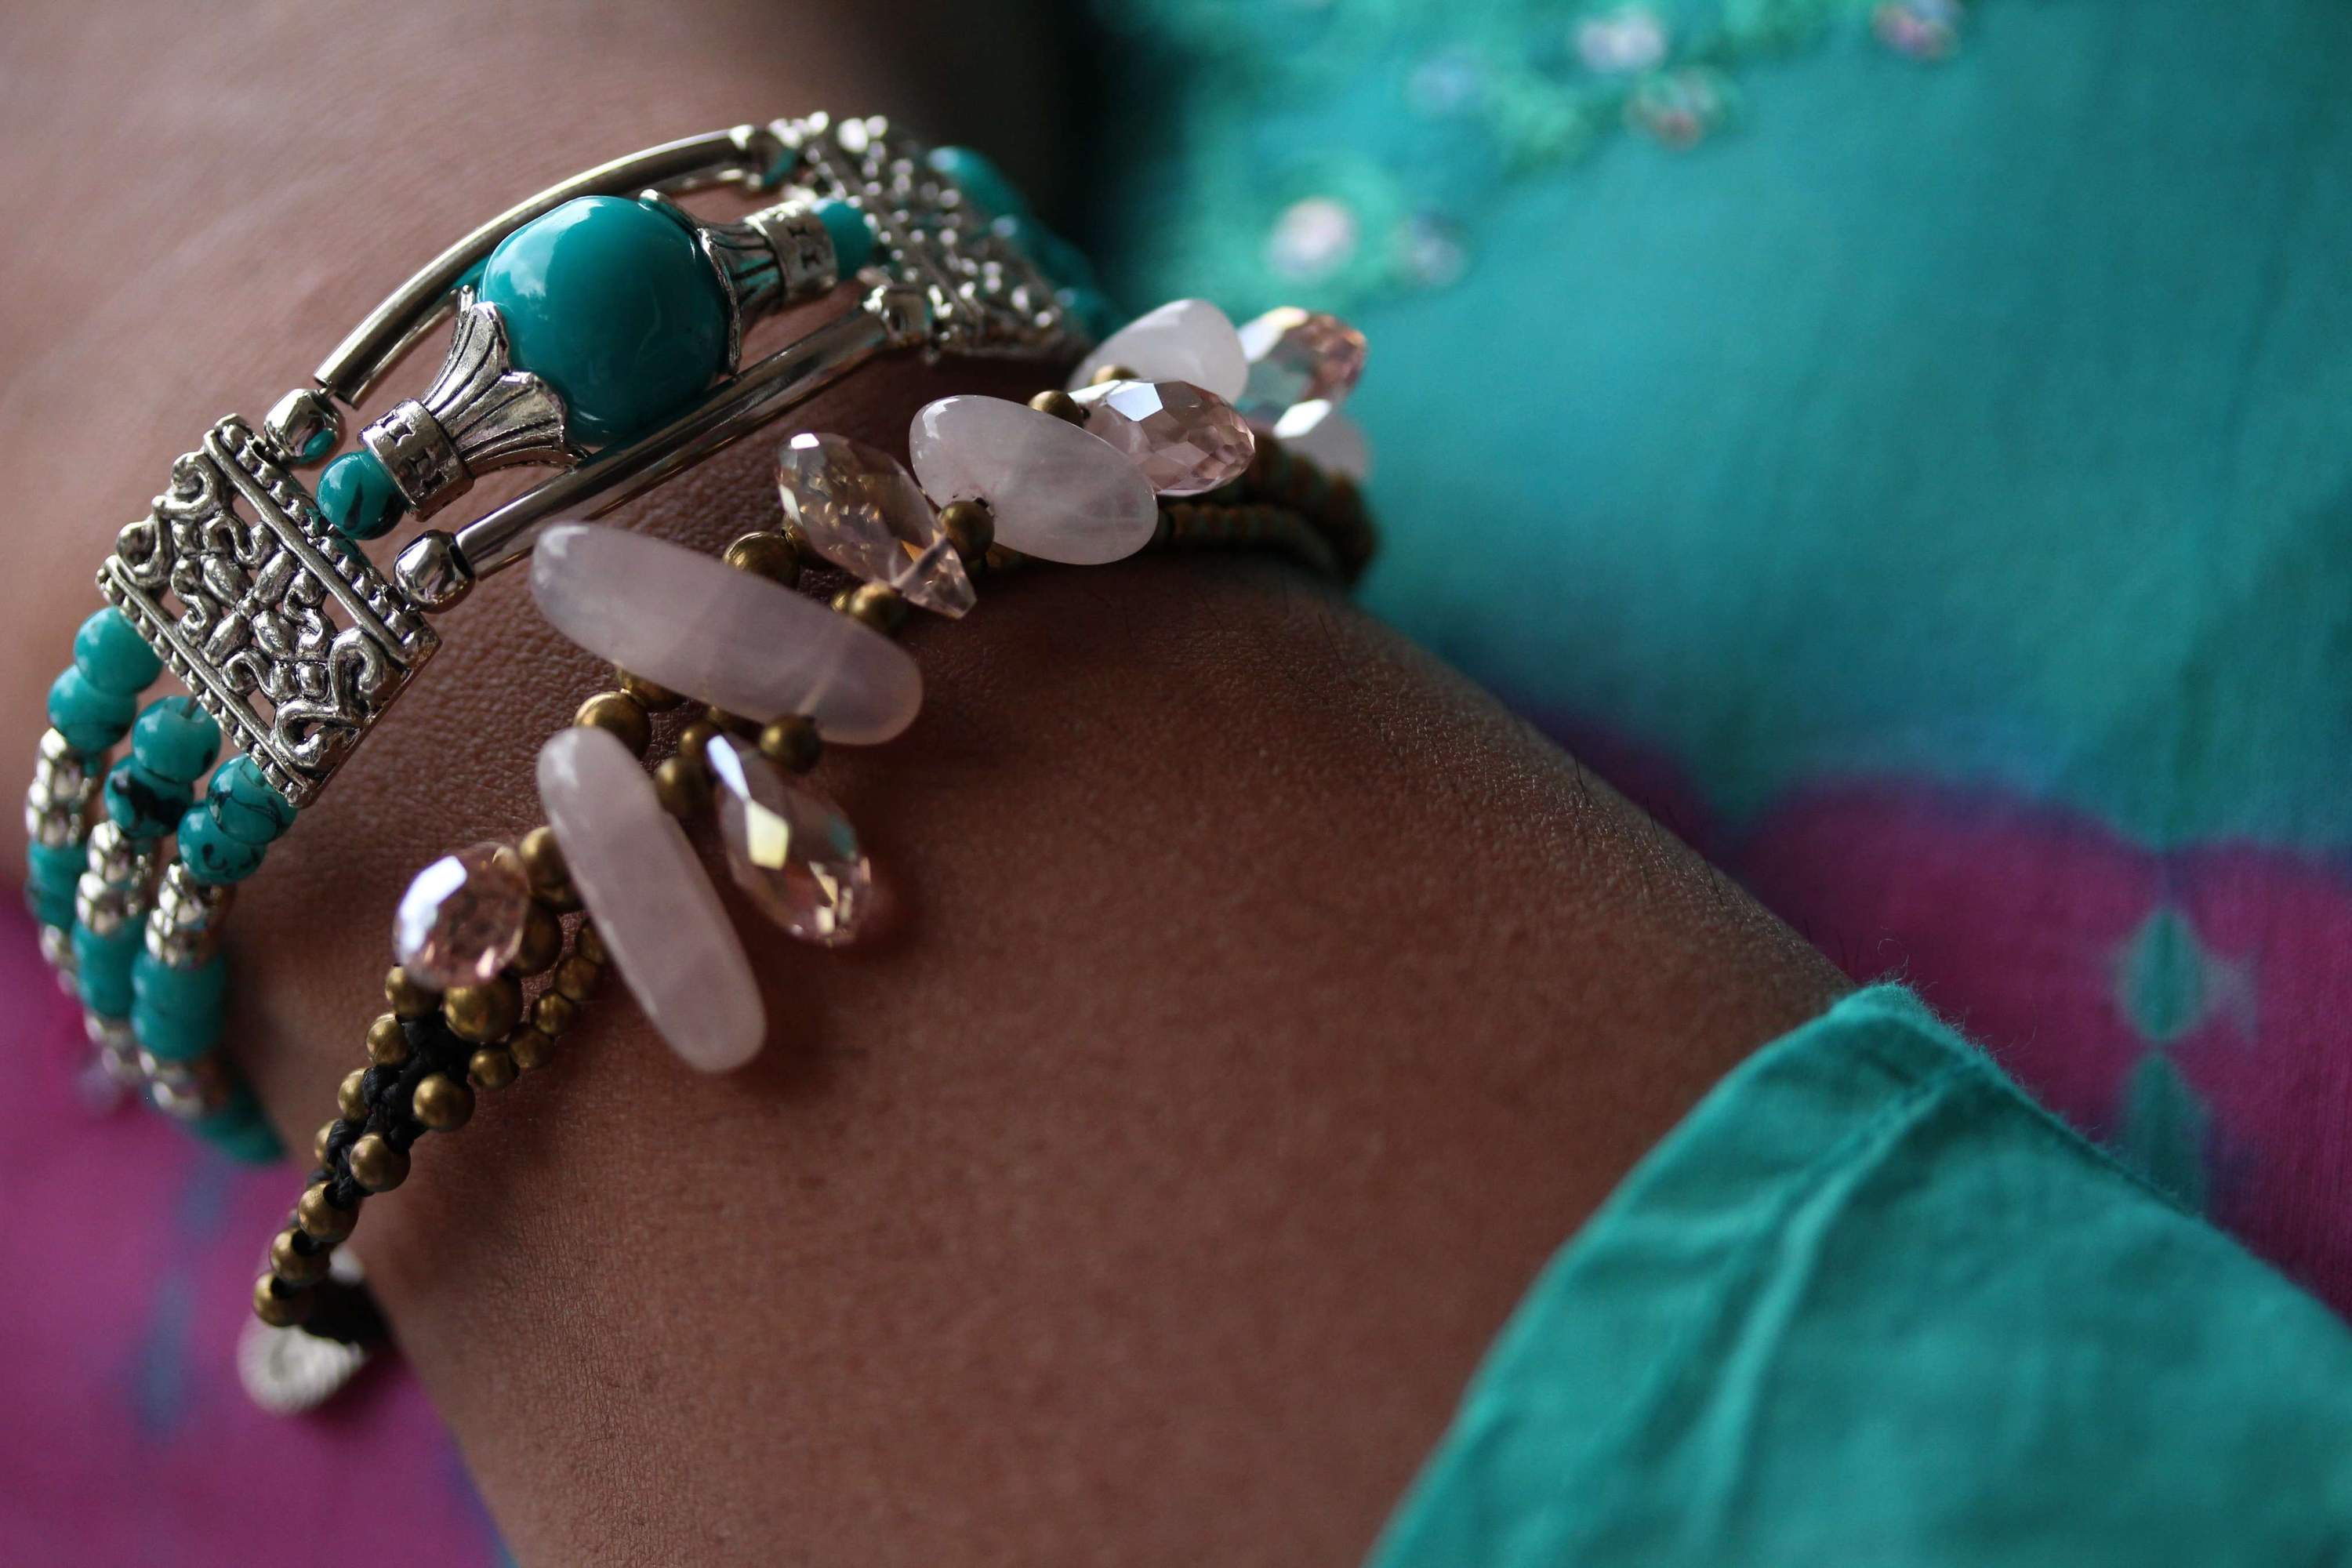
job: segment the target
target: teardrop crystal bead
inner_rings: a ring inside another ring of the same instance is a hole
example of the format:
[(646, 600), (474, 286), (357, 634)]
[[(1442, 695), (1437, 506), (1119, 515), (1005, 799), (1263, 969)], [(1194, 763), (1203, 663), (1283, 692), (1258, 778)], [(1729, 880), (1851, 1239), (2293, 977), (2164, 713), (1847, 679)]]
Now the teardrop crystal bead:
[(1087, 429), (1128, 455), (1158, 495), (1181, 497), (1205, 493), (1235, 479), (1249, 468), (1255, 439), (1248, 425), (1230, 404), (1200, 387), (1182, 382), (1118, 381), (1087, 388), (1074, 395), (1087, 410)]
[(824, 559), (867, 582), (888, 584), (921, 608), (952, 618), (963, 616), (976, 603), (973, 586), (959, 554), (946, 538), (936, 512), (903, 466), (872, 447), (836, 435), (803, 432), (778, 449), (776, 476), (787, 526)]
[(734, 882), (775, 922), (797, 939), (829, 947), (851, 942), (874, 902), (870, 863), (860, 847), (855, 828), (840, 810), (811, 786), (789, 780), (762, 756), (723, 735), (709, 742), (705, 752), (716, 789), (719, 822)]
[[(1365, 363), (1366, 346), (1364, 335), (1336, 316), (1282, 306), (1258, 317), (1238, 329), (1250, 365), (1247, 385), (1235, 405), (1252, 424), (1274, 428), (1293, 407), (1318, 402), (1336, 408), (1356, 386)], [(1286, 436), (1303, 434), (1312, 421), (1281, 433)]]
[(394, 928), (394, 957), (408, 973), (434, 987), (445, 989), (488, 983), (514, 958), (522, 942), (530, 902), (529, 884), (513, 849), (486, 842), (439, 858), (416, 875), (397, 908)]

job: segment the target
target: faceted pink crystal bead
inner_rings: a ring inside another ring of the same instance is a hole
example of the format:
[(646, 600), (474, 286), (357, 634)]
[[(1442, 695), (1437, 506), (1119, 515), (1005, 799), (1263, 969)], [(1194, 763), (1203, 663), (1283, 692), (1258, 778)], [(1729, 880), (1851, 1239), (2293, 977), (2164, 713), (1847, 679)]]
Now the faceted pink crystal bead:
[(786, 522), (822, 557), (867, 582), (886, 584), (919, 606), (948, 617), (961, 617), (977, 601), (966, 567), (942, 530), (936, 511), (903, 466), (872, 447), (835, 435), (807, 433), (793, 436), (778, 451), (776, 474)]
[(574, 726), (558, 731), (541, 747), (536, 772), (541, 800), (570, 873), (623, 980), (657, 1031), (687, 1064), (708, 1073), (730, 1070), (751, 1059), (765, 1040), (764, 1009), (748, 960), (708, 877), (679, 826), (662, 807), (645, 768), (617, 738), (600, 729)]
[(394, 925), (394, 954), (404, 970), (438, 990), (485, 984), (495, 978), (513, 959), (522, 942), (530, 901), (530, 888), (518, 856), (504, 846), (484, 842), (434, 861), (415, 878), (397, 908)]
[(921, 707), (921, 679), (912, 658), (888, 638), (808, 597), (695, 551), (629, 531), (595, 525), (562, 523), (542, 533), (532, 556), (531, 590), (543, 616), (571, 640), (626, 670), (727, 711), (763, 722), (806, 713), (826, 740), (849, 744), (879, 744), (901, 733)]
[(1213, 490), (1244, 474), (1255, 450), (1253, 431), (1232, 405), (1202, 388), (1184, 382), (1119, 381), (1085, 388), (1074, 395), (1088, 411), (1086, 428), (1129, 456), (1158, 495), (1187, 497)]
[(1222, 310), (1205, 300), (1183, 300), (1169, 302), (1136, 319), (1106, 340), (1081, 363), (1069, 384), (1072, 391), (1093, 384), (1099, 371), (1116, 366), (1133, 378), (1150, 381), (1190, 382), (1230, 402), (1241, 395), (1250, 370), (1238, 331)]
[(1075, 564), (1094, 564), (1124, 558), (1148, 543), (1158, 523), (1158, 506), (1151, 487), (1125, 455), (1088, 431), (1060, 418), (1013, 402), (965, 395), (939, 400), (918, 411), (908, 437), (914, 472), (927, 493), (941, 506), (961, 499), (983, 499), (993, 512), (995, 541), (1024, 554)]
[(1251, 365), (1247, 384), (1236, 405), (1253, 424), (1272, 427), (1295, 405), (1318, 402), (1336, 407), (1353, 389), (1361, 375), (1367, 346), (1362, 334), (1336, 316), (1281, 306), (1244, 324), (1238, 331)]
[(847, 817), (813, 787), (790, 780), (758, 752), (723, 736), (710, 742), (705, 752), (714, 783), (720, 830), (733, 880), (769, 917), (793, 937), (821, 945), (840, 946), (853, 940), (874, 902), (870, 864)]

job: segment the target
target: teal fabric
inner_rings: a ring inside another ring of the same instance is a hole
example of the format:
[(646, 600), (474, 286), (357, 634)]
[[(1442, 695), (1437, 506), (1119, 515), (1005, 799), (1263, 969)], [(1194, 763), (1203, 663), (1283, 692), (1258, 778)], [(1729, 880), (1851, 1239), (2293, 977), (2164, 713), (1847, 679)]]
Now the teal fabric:
[[(2160, 847), (2234, 835), (2336, 849), (2352, 844), (2352, 703), (2342, 699), (2352, 616), (2352, 306), (2343, 260), (2352, 248), (2352, 8), (2333, 0), (1979, 0), (1952, 59), (1923, 66), (1874, 38), (1870, 5), (1807, 0), (1658, 0), (1676, 40), (1759, 16), (1790, 32), (1791, 48), (1746, 44), (1717, 74), (1739, 111), (1691, 152), (1672, 151), (1590, 103), (1569, 42), (1578, 20), (1622, 5), (1408, 0), (1307, 6), (1266, 0), (1104, 0), (1099, 12), (1123, 39), (1115, 144), (1137, 156), (1105, 195), (1111, 279), (1138, 303), (1205, 291), (1241, 315), (1283, 301), (1347, 310), (1371, 335), (1370, 372), (1351, 409), (1380, 447), (1372, 494), (1389, 531), (1366, 591), (1375, 608), (1510, 697), (1662, 746), (1720, 814), (1737, 824), (1821, 773), (1916, 773), (2063, 803)], [(1311, 195), (1342, 204), (1360, 228), (1348, 262), (1324, 273), (1274, 264), (1286, 205)], [(1414, 292), (1399, 259), (1451, 257)]]
[(1372, 1556), (1375, 1568), (1964, 1568), (2321, 1564), (2352, 1561), (2352, 1336), (2325, 1310), (2051, 1119), (1905, 991), (1859, 993), (1743, 1065), (1647, 1158), (1533, 1288), (1469, 1390), (1457, 1419)]

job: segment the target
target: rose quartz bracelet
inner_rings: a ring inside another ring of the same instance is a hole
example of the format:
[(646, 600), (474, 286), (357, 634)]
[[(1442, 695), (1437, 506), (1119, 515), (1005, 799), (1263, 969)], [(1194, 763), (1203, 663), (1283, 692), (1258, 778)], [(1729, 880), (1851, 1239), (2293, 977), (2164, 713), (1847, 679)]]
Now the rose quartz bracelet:
[[(548, 823), (512, 845), (479, 844), (427, 867), (400, 902), (385, 1013), (367, 1030), (368, 1066), (350, 1074), (314, 1147), (316, 1168), (255, 1289), (256, 1333), (282, 1337), (272, 1365), (304, 1364), (310, 1383), (329, 1382), (295, 1341), (370, 1341), (383, 1326), (362, 1287), (330, 1269), (366, 1197), (401, 1184), (418, 1138), (466, 1125), (478, 1090), (497, 1090), (550, 1060), (608, 966), (685, 1064), (706, 1072), (732, 1071), (757, 1055), (770, 1033), (753, 970), (682, 825), (714, 815), (730, 876), (755, 907), (792, 936), (827, 948), (854, 942), (877, 907), (877, 878), (848, 814), (805, 778), (827, 746), (886, 743), (916, 720), (924, 694), (917, 664), (893, 639), (915, 609), (958, 619), (978, 605), (975, 580), (1034, 563), (1102, 564), (1150, 549), (1275, 550), (1344, 584), (1360, 574), (1375, 545), (1357, 486), (1369, 459), (1362, 439), (1336, 410), (1361, 373), (1363, 339), (1336, 318), (1284, 309), (1237, 329), (1211, 303), (1185, 300), (1142, 316), (1088, 355), (1062, 390), (1022, 403), (955, 395), (923, 407), (908, 433), (911, 470), (877, 449), (834, 434), (794, 434), (777, 449), (778, 526), (738, 539), (720, 557), (587, 522), (550, 525), (538, 535), (530, 580), (540, 613), (620, 674), (541, 750), (537, 776)], [(825, 599), (797, 591), (820, 571), (844, 584)], [(644, 762), (672, 726), (670, 753), (648, 773)]]

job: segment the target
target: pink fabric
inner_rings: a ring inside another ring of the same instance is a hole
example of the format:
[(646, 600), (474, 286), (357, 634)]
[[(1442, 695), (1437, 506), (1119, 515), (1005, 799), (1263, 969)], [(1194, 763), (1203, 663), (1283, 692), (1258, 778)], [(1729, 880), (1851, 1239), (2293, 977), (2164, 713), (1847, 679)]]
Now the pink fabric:
[[(245, 1568), (260, 1562), (331, 1562), (341, 1567), (493, 1564), (505, 1557), (445, 1431), (413, 1380), (397, 1365), (371, 1366), (336, 1410), (296, 1420), (263, 1414), (247, 1400), (233, 1356), (265, 1244), (288, 1210), (298, 1176), (291, 1166), (252, 1172), (134, 1110), (94, 1120), (82, 1107), (75, 1079), (84, 1055), (77, 1009), (60, 994), (37, 951), (32, 925), (11, 897), (0, 913), (0, 994), (10, 1002), (11, 1090), (0, 1107), (0, 1565), (172, 1563), (177, 1568)], [(390, 1531), (366, 1493), (382, 1486), (398, 1501)]]

